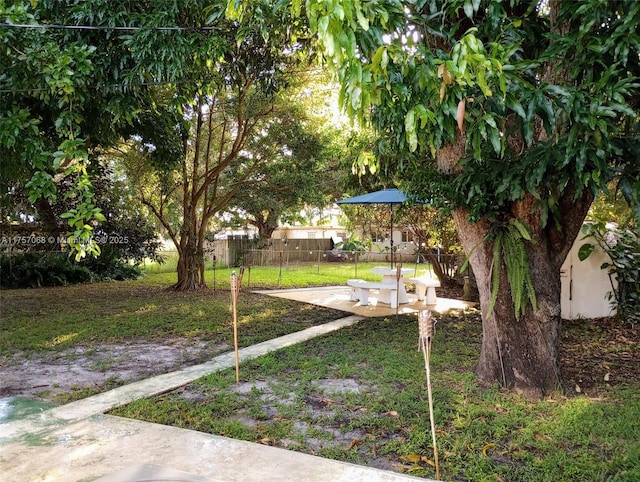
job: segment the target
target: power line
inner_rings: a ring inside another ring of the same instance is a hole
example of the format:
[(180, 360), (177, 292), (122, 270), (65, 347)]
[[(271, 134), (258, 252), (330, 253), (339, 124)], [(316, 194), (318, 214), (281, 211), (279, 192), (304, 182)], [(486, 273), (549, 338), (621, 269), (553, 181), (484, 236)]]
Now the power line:
[(102, 26), (80, 25), (45, 24), (24, 24), (0, 23), (0, 28), (42, 29), (75, 30), (113, 31), (185, 31), (189, 32), (206, 31), (221, 30), (217, 27), (210, 26), (208, 27), (189, 27), (167, 26), (142, 27), (138, 26)]
[[(103, 84), (87, 84), (83, 86), (90, 90), (105, 90), (105, 91), (122, 89), (123, 90), (132, 89), (138, 87), (189, 84), (195, 84), (201, 82), (208, 82), (216, 80), (216, 76), (205, 76), (197, 78), (184, 78), (169, 80), (165, 80), (125, 83)], [(0, 94), (17, 94), (43, 92), (53, 90), (49, 87), (35, 87), (33, 88), (26, 88), (18, 89), (0, 88)], [(304, 73), (314, 73), (319, 71), (313, 67), (309, 69), (299, 69), (291, 70), (291, 73), (297, 74)], [(331, 91), (332, 89), (328, 88), (322, 90)]]
[[(204, 82), (208, 80), (213, 80), (213, 76), (212, 78), (190, 79), (181, 79), (162, 81), (136, 82), (129, 84), (121, 83), (123, 84), (86, 84), (87, 89), (104, 90), (127, 89), (136, 87), (168, 85), (191, 82)], [(37, 92), (51, 91), (53, 89), (46, 87), (39, 88), (9, 89), (0, 89), (0, 93), (11, 93), (15, 94)]]

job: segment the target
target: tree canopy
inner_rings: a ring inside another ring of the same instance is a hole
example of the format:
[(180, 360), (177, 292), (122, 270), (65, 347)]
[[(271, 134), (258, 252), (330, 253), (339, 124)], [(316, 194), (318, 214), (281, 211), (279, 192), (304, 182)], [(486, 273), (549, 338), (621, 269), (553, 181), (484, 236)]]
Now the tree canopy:
[[(276, 102), (272, 115), (256, 129), (246, 144), (241, 157), (245, 158), (242, 165), (251, 166), (249, 159), (263, 159), (262, 167), (248, 176), (242, 189), (238, 190), (229, 203), (229, 211), (235, 214), (235, 225), (252, 225), (258, 229), (259, 243), (264, 245), (282, 221), (300, 218), (300, 211), (304, 209), (323, 208), (330, 204), (336, 194), (341, 179), (339, 166), (344, 164), (345, 150), (342, 144), (349, 136), (349, 129), (343, 130), (331, 121), (331, 86), (324, 83), (320, 71), (311, 71), (297, 74), (292, 80), (292, 84)], [(245, 175), (245, 169), (241, 168), (234, 173), (234, 178), (240, 178)]]
[[(35, 204), (42, 221), (57, 196), (59, 184), (68, 176), (74, 179), (76, 205), (64, 215), (75, 241), (72, 246), (82, 257), (86, 252), (98, 253), (98, 247), (92, 240), (95, 223), (104, 221), (104, 215), (95, 204), (91, 179), (86, 167), (104, 150), (135, 134), (154, 139), (154, 161), (170, 163), (182, 154), (182, 145), (173, 141), (184, 134), (180, 120), (167, 104), (188, 104), (212, 92), (211, 86), (242, 82), (249, 78), (265, 93), (273, 93), (282, 87), (283, 71), (301, 51), (293, 44), (286, 50), (282, 42), (295, 37), (300, 21), (286, 23), (279, 21), (272, 9), (262, 8), (260, 17), (241, 23), (225, 18), (226, 3), (196, 1), (176, 2), (128, 3), (106, 0), (91, 0), (68, 5), (62, 1), (34, 1), (0, 2), (0, 88), (3, 100), (0, 106), (0, 150), (4, 173), (10, 172), (13, 185), (28, 192), (30, 202)], [(163, 97), (158, 92), (169, 87), (174, 98)], [(243, 50), (251, 49), (253, 58), (237, 56)]]

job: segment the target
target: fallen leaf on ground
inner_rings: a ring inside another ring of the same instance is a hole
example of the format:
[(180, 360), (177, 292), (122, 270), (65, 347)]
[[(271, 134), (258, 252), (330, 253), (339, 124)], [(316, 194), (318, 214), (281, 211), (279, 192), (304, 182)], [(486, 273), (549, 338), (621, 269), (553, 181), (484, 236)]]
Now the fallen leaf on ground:
[(360, 442), (360, 439), (354, 439), (346, 450), (347, 451), (348, 451), (352, 449), (357, 446)]
[(405, 456), (402, 458), (410, 462), (415, 463), (419, 462), (421, 460), (421, 456), (417, 454), (410, 454)]
[(487, 456), (487, 452), (497, 444), (493, 443), (489, 443), (485, 445), (484, 445), (482, 449), (482, 454), (485, 456)]
[(421, 461), (433, 467), (436, 467), (435, 462), (429, 459), (425, 456), (422, 456), (421, 459)]

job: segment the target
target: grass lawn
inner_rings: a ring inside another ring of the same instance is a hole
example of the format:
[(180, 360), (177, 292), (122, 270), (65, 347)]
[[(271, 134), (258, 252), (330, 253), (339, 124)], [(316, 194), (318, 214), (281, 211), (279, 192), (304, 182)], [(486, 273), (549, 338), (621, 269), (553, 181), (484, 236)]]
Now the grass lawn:
[[(241, 383), (236, 385), (234, 369), (215, 373), (181, 389), (149, 399), (141, 399), (112, 413), (228, 436), (425, 477), (434, 477), (424, 360), (417, 350), (418, 325), (415, 316), (368, 319), (354, 326), (270, 354), (240, 366)], [(565, 378), (572, 396), (557, 395), (538, 402), (528, 401), (496, 387), (479, 387), (471, 370), (478, 356), (482, 330), (478, 312), (471, 311), (439, 316), (431, 363), (436, 426), (443, 480), (565, 481), (640, 480), (640, 336), (637, 328), (624, 327), (611, 320), (580, 320), (564, 323), (561, 350)], [(139, 342), (167, 343), (177, 339), (187, 344), (208, 343), (228, 351), (232, 338), (229, 287), (230, 270), (216, 270), (216, 290), (179, 294), (164, 289), (176, 279), (173, 273), (155, 273), (139, 281), (28, 290), (1, 291), (0, 369), (18, 369), (16, 353), (22, 361), (50, 360), (79, 347), (98, 351), (106, 345)], [(240, 304), (241, 345), (245, 346), (344, 316), (342, 312), (244, 292)], [(367, 278), (370, 266), (359, 265), (357, 275), (353, 264), (252, 269), (251, 286), (264, 288), (340, 284), (350, 277)], [(57, 400), (66, 401), (93, 393), (87, 390), (79, 390)], [(213, 271), (206, 276), (213, 287)]]
[[(237, 386), (233, 370), (216, 373), (174, 392), (138, 401), (113, 412), (117, 414), (296, 450), (331, 458), (435, 478), (431, 440), (424, 361), (417, 349), (416, 317), (402, 316), (397, 319), (368, 319), (360, 324), (260, 358), (241, 366), (241, 383)], [(539, 402), (528, 401), (495, 387), (480, 388), (470, 370), (479, 353), (481, 326), (477, 312), (440, 316), (431, 361), (437, 434), (443, 480), (575, 481), (640, 480), (640, 386), (636, 383), (592, 387), (593, 396), (564, 397), (559, 394)]]
[[(210, 289), (192, 293), (176, 293), (165, 289), (176, 281), (176, 272), (153, 272), (140, 281), (108, 282), (38, 289), (0, 290), (0, 300), (3, 320), (0, 335), (0, 357), (19, 350), (28, 354), (42, 350), (61, 349), (76, 345), (122, 342), (138, 339), (159, 340), (174, 337), (202, 338), (222, 343), (228, 341), (232, 320), (230, 309), (231, 302), (229, 288), (231, 273), (239, 269), (209, 269), (205, 275)], [(346, 284), (346, 279), (357, 277), (374, 281), (380, 277), (369, 272), (375, 264), (323, 263), (319, 265), (306, 265), (275, 267), (257, 267), (245, 271), (243, 278), (244, 293), (239, 304), (239, 324), (245, 327), (241, 343), (246, 346), (344, 316), (343, 312), (324, 309), (286, 300), (251, 294), (246, 289), (287, 288)]]

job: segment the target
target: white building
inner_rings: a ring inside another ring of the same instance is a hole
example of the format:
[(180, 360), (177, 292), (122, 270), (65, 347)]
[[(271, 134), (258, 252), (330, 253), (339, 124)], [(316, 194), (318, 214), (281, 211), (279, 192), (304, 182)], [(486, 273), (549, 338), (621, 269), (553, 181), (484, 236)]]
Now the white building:
[[(607, 296), (613, 289), (607, 270), (600, 268), (603, 263), (611, 261), (610, 257), (594, 242), (579, 236), (576, 240), (561, 269), (561, 318), (566, 319), (591, 318), (607, 317), (615, 315), (615, 310), (612, 306)], [(596, 246), (595, 250), (583, 261), (579, 261), (578, 252), (582, 245), (590, 242)]]

